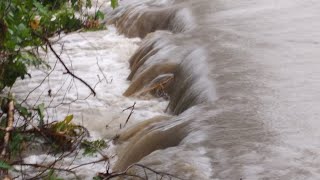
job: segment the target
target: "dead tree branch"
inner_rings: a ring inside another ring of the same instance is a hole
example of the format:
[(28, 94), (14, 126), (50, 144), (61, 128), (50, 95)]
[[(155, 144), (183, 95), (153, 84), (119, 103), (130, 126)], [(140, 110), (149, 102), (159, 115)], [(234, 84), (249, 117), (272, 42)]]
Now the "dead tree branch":
[(14, 103), (12, 99), (11, 98), (8, 104), (7, 121), (7, 125), (6, 132), (4, 138), (4, 144), (1, 154), (1, 158), (6, 158), (7, 154), (7, 152), (9, 144), (10, 137), (10, 133), (13, 128), (14, 116)]
[(33, 33), (44, 41), (45, 41), (49, 48), (53, 53), (55, 56), (63, 66), (65, 69), (67, 74), (71, 75), (74, 78), (78, 80), (84, 84), (84, 85), (88, 87), (95, 97), (96, 95), (96, 93), (94, 89), (85, 81), (81, 78), (76, 75), (69, 70), (69, 69), (61, 58), (52, 46), (51, 42), (45, 37), (43, 37), (39, 35), (34, 32)]
[[(24, 166), (29, 166), (37, 168), (40, 168), (48, 170), (50, 169), (54, 170), (67, 172), (73, 174), (76, 179), (79, 179), (75, 172), (71, 170), (62, 168), (55, 167), (51, 165), (46, 166), (48, 165), (37, 164), (21, 163), (17, 165)], [(45, 172), (47, 171), (42, 171)], [(35, 180), (35, 177), (34, 178)]]
[(67, 74), (71, 75), (74, 78), (78, 80), (88, 87), (90, 89), (94, 96), (96, 96), (96, 93), (94, 89), (85, 81), (70, 71), (64, 62), (54, 49), (51, 44), (49, 40), (47, 39), (45, 39), (50, 49), (54, 54), (55, 56), (63, 66), (65, 69)]
[[(174, 175), (168, 173), (162, 172), (157, 171), (151, 168), (141, 164), (132, 164), (123, 171), (121, 172), (113, 172), (111, 173), (107, 171), (106, 173), (99, 173), (99, 177), (103, 179), (104, 180), (108, 180), (119, 177), (132, 177), (144, 180), (148, 180), (149, 179), (146, 171), (147, 170), (150, 172), (154, 173), (156, 175), (160, 175), (161, 179), (164, 177), (169, 177), (167, 178), (171, 179), (175, 178), (173, 179), (183, 180), (183, 179)], [(139, 176), (141, 175), (134, 174), (127, 172), (131, 169), (135, 167), (138, 167), (143, 169), (145, 176), (146, 177)]]
[(130, 113), (126, 120), (124, 126), (123, 124), (123, 129), (125, 127), (129, 120), (134, 111), (136, 103), (135, 101), (134, 104), (131, 106), (127, 108), (122, 111), (123, 112), (129, 109), (131, 109)]
[[(9, 99), (9, 101), (7, 105), (8, 106), (7, 117), (7, 123), (6, 127), (5, 132), (3, 143), (3, 148), (0, 157), (2, 159), (8, 159), (8, 151), (10, 140), (11, 131), (13, 130), (14, 114), (14, 104), (13, 99)], [(4, 175), (6, 177), (3, 179), (10, 179), (10, 177), (7, 170), (1, 170), (0, 173), (0, 175)]]

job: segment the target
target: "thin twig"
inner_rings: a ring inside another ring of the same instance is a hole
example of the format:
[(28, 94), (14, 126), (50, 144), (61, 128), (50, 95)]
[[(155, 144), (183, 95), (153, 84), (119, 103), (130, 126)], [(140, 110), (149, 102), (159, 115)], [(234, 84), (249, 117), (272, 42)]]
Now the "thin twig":
[(48, 45), (50, 49), (54, 54), (56, 57), (64, 67), (67, 72), (66, 73), (70, 74), (70, 75), (84, 84), (90, 89), (94, 96), (96, 96), (96, 93), (94, 89), (85, 81), (79, 77), (75, 75), (75, 74), (71, 72), (63, 61), (60, 57), (55, 51), (49, 41), (47, 40)]
[(134, 111), (136, 103), (135, 101), (134, 104), (130, 107), (129, 107), (126, 109), (122, 111), (125, 112), (123, 111), (127, 110), (131, 108), (131, 109), (130, 113), (126, 120), (124, 126), (123, 124), (123, 129), (125, 127), (129, 120)]
[(99, 64), (99, 62), (97, 58), (97, 65), (101, 73), (104, 77), (106, 81), (107, 84), (109, 84), (109, 82), (101, 67)]
[(29, 92), (25, 98), (20, 104), (21, 105), (25, 102), (26, 102), (28, 98), (35, 90), (39, 88), (50, 75), (54, 70), (56, 66), (57, 62), (58, 61), (56, 61), (53, 68), (45, 77), (40, 83), (39, 85), (34, 88), (34, 89)]
[(59, 171), (63, 171), (71, 173), (78, 179), (79, 179), (75, 172), (69, 169), (60, 168), (56, 168), (56, 167), (50, 165), (48, 166), (40, 164), (33, 164), (25, 163), (21, 163), (18, 165), (25, 166), (29, 166), (37, 168), (40, 168), (51, 169)]
[(117, 177), (123, 176), (130, 177), (134, 177), (145, 180), (148, 179), (148, 176), (147, 176), (144, 178), (138, 175), (133, 174), (129, 174), (128, 171), (136, 166), (142, 168), (144, 171), (146, 176), (146, 171), (144, 170), (148, 170), (156, 174), (157, 175), (161, 175), (161, 178), (165, 176), (167, 176), (171, 179), (173, 178), (181, 180), (184, 180), (181, 178), (168, 173), (162, 172), (157, 171), (144, 165), (140, 164), (133, 164), (129, 166), (124, 170), (125, 171), (110, 173), (108, 172), (104, 174), (102, 173), (99, 174), (103, 179), (108, 180)]
[(73, 170), (78, 168), (84, 166), (97, 163), (104, 161), (107, 161), (108, 159), (103, 158), (101, 159), (100, 159), (96, 161), (89, 162), (87, 163), (81, 164), (72, 168), (69, 169), (72, 170)]
[(95, 97), (96, 95), (96, 93), (94, 89), (85, 81), (81, 78), (76, 75), (69, 70), (69, 69), (61, 58), (57, 53), (52, 46), (51, 42), (45, 37), (43, 37), (35, 33), (33, 33), (37, 36), (41, 38), (45, 41), (49, 48), (53, 53), (55, 56), (63, 66), (65, 69), (67, 74), (71, 75), (74, 78), (78, 80), (84, 84), (84, 85), (88, 87)]

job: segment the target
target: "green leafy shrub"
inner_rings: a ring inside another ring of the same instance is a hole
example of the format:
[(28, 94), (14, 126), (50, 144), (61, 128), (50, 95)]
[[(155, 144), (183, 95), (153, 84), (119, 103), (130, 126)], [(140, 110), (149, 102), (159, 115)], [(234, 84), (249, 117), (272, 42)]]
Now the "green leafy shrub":
[[(24, 79), (28, 75), (28, 68), (31, 66), (38, 67), (43, 66), (49, 68), (49, 65), (41, 59), (38, 53), (40, 48), (43, 52), (47, 52), (48, 38), (63, 32), (67, 33), (81, 29), (99, 30), (104, 27), (98, 22), (104, 19), (104, 14), (98, 10), (92, 15), (84, 14), (84, 9), (92, 7), (91, 0), (0, 0), (0, 94), (5, 87), (11, 88), (18, 78)], [(8, 150), (4, 159), (0, 161), (0, 177), (2, 171), (12, 170), (15, 164), (20, 162), (10, 161), (18, 156), (33, 143), (37, 143), (43, 145), (49, 144), (50, 148), (59, 151), (70, 151), (81, 144), (84, 149), (84, 154), (88, 155), (92, 155), (100, 149), (107, 147), (106, 142), (102, 140), (92, 141), (82, 141), (84, 136), (89, 134), (85, 128), (72, 123), (73, 116), (69, 115), (64, 120), (46, 124), (44, 120), (45, 116), (45, 108), (44, 104), (35, 105), (33, 108), (27, 108), (17, 102), (9, 94), (8, 96), (2, 95), (0, 98), (1, 109), (0, 116), (0, 149), (6, 149)], [(19, 115), (18, 120), (22, 117), (23, 124), (16, 123), (9, 131), (10, 138), (5, 138), (8, 124), (9, 118), (1, 115), (8, 114), (7, 104), (9, 100), (14, 101), (15, 112)], [(56, 174), (54, 170), (49, 168), (45, 178), (50, 179), (61, 179)], [(118, 0), (111, 0), (111, 6), (114, 8), (118, 6)], [(5, 146), (3, 144), (8, 141)]]
[[(39, 48), (46, 50), (46, 42), (43, 38), (48, 38), (56, 34), (63, 32), (68, 33), (82, 28), (103, 29), (99, 21), (104, 18), (104, 14), (98, 10), (93, 16), (83, 14), (83, 8), (91, 8), (92, 5), (91, 0), (35, 0), (6, 0), (4, 1), (0, 1), (0, 91), (5, 87), (12, 87), (18, 77), (19, 78), (24, 79), (27, 74), (28, 76), (27, 70), (28, 66), (32, 65), (37, 67), (41, 65), (46, 65), (37, 54)], [(112, 3), (112, 7), (116, 7), (118, 2), (113, 0)]]

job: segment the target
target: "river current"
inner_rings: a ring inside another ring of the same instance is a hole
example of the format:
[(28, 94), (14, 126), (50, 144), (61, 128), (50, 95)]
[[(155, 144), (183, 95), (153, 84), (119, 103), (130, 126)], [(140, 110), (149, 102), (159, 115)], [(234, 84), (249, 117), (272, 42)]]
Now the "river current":
[[(77, 119), (97, 136), (108, 139), (119, 129), (119, 124), (124, 123), (127, 115), (121, 111), (136, 102), (137, 108), (128, 128), (121, 131), (119, 141), (115, 142), (117, 158), (113, 166), (114, 171), (124, 170), (133, 163), (138, 162), (154, 169), (187, 179), (320, 179), (320, 143), (319, 138), (320, 90), (320, 12), (320, 2), (313, 0), (298, 1), (294, 0), (262, 0), (258, 1), (246, 0), (123, 0), (120, 7), (108, 14), (108, 24), (114, 24), (118, 32), (134, 39), (129, 39), (116, 34), (114, 29), (100, 32), (92, 32), (68, 35), (63, 42), (68, 53), (64, 57), (71, 60), (68, 65), (93, 85), (101, 79), (101, 83), (96, 86), (98, 95), (71, 105), (65, 104), (53, 112), (47, 112), (55, 119), (60, 118), (61, 112), (78, 114)], [(30, 99), (38, 100), (39, 93), (45, 95), (49, 87), (53, 92), (61, 92), (60, 100), (71, 101), (79, 96), (84, 97), (91, 92), (76, 81), (71, 88), (66, 84), (65, 91), (59, 91), (58, 82), (63, 83), (68, 78), (60, 67), (57, 74), (44, 83), (44, 87)], [(162, 82), (164, 92), (169, 98), (169, 103), (162, 98), (152, 98), (148, 95), (142, 97), (140, 93), (158, 83)], [(36, 78), (39, 72), (35, 72), (30, 81), (23, 81), (17, 85), (17, 96), (24, 97), (25, 90), (20, 87), (30, 87), (42, 80)], [(65, 97), (62, 93), (66, 91), (72, 91)], [(114, 123), (107, 130), (106, 126), (109, 122)], [(156, 179), (155, 175), (150, 174), (150, 179)], [(136, 173), (142, 173), (137, 168)]]

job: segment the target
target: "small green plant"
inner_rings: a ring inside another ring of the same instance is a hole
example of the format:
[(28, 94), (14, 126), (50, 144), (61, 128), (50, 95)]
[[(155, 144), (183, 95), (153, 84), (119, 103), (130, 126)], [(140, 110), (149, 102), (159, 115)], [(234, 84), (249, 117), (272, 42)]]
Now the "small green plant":
[(66, 116), (64, 120), (59, 122), (57, 122), (51, 125), (50, 128), (51, 129), (55, 132), (62, 134), (66, 134), (71, 135), (75, 134), (75, 130), (76, 126), (71, 122), (73, 119), (73, 115), (70, 115)]
[[(23, 79), (27, 77), (31, 77), (27, 70), (31, 66), (38, 68), (43, 67), (48, 69), (51, 67), (40, 58), (39, 51), (46, 52), (50, 50), (54, 52), (48, 39), (53, 36), (63, 33), (67, 33), (81, 29), (90, 30), (99, 30), (105, 27), (99, 22), (105, 18), (103, 13), (98, 10), (92, 16), (84, 13), (86, 8), (91, 8), (92, 4), (91, 0), (0, 0), (0, 94), (6, 86), (10, 89), (18, 79)], [(0, 157), (0, 177), (2, 172), (15, 171), (13, 167), (24, 161), (12, 161), (12, 159), (19, 159), (22, 152), (34, 144), (44, 146), (55, 152), (73, 151), (79, 148), (79, 145), (84, 148), (84, 155), (91, 155), (108, 146), (104, 140), (88, 141), (81, 141), (88, 133), (86, 129), (73, 123), (73, 115), (66, 116), (64, 120), (51, 123), (45, 122), (46, 113), (44, 104), (38, 104), (28, 108), (8, 96), (3, 95), (0, 99), (1, 108), (0, 115), (0, 150), (5, 150), (5, 155)], [(56, 174), (57, 170), (52, 166), (44, 168), (42, 178), (50, 180), (62, 180)], [(118, 6), (118, 0), (111, 0), (112, 9)], [(7, 109), (10, 100), (12, 109)], [(39, 168), (38, 163), (33, 166)]]
[(111, 0), (111, 5), (114, 10), (116, 7), (118, 7), (119, 3), (118, 4), (118, 0)]
[(85, 134), (82, 127), (74, 124), (73, 122), (72, 124), (73, 116), (74, 115), (67, 115), (63, 121), (60, 121), (44, 126), (42, 130), (44, 131), (47, 136), (52, 142), (51, 146), (57, 151), (64, 151), (69, 150), (72, 148), (76, 141), (80, 140), (83, 135)]
[(95, 16), (87, 16), (87, 20), (85, 22), (84, 26), (87, 31), (92, 31), (101, 30), (105, 29), (105, 26), (99, 22), (101, 21), (99, 20), (103, 20), (105, 18), (103, 13), (99, 10), (93, 15)]
[(12, 166), (11, 166), (7, 163), (4, 161), (0, 160), (0, 169), (3, 170), (8, 170), (12, 169)]
[(102, 178), (98, 176), (96, 176), (92, 178), (94, 179), (92, 180), (102, 180)]
[(91, 156), (98, 152), (98, 150), (99, 150), (103, 149), (107, 147), (107, 143), (103, 140), (97, 140), (93, 141), (85, 140), (84, 141), (83, 140), (81, 144), (81, 148), (85, 149), (84, 150), (83, 155), (87, 155)]
[(13, 157), (17, 157), (23, 148), (24, 143), (27, 138), (28, 140), (28, 136), (24, 136), (23, 134), (17, 132), (13, 132), (15, 133), (12, 133), (11, 142), (10, 140), (9, 149), (10, 155)]
[[(105, 27), (98, 22), (104, 18), (104, 14), (98, 10), (93, 16), (85, 14), (83, 14), (83, 8), (91, 8), (92, 6), (91, 0), (82, 1), (84, 0), (57, 0), (53, 1), (47, 0), (11, 0), (9, 1), (5, 0), (0, 2), (0, 91), (6, 87), (12, 87), (15, 82), (18, 78), (24, 79), (28, 75), (28, 66), (32, 65), (33, 66), (38, 67), (42, 65), (48, 68), (50, 67), (39, 57), (38, 52), (39, 47), (46, 52), (47, 39), (52, 36), (63, 32), (67, 33), (73, 31), (83, 28), (97, 30), (102, 29)], [(117, 1), (112, 1), (112, 7), (116, 7), (118, 5)]]

